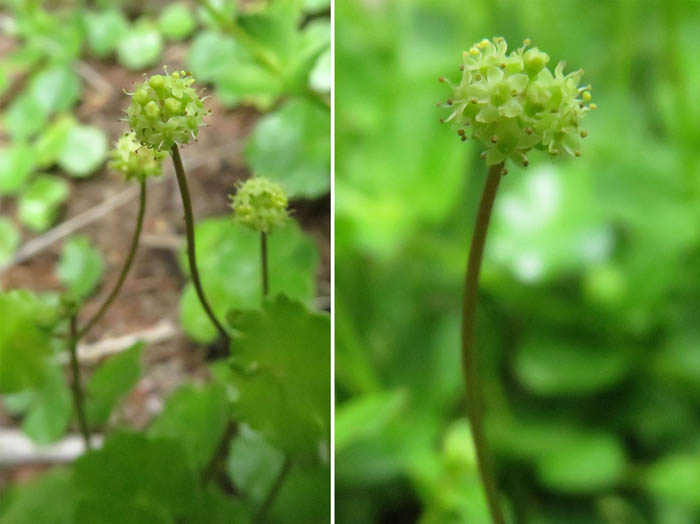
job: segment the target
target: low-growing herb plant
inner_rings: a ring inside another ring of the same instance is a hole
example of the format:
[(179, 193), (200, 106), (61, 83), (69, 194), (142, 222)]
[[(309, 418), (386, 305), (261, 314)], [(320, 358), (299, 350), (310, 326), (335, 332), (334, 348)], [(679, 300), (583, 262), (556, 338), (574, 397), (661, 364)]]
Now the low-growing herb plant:
[(441, 76), (440, 81), (448, 84), (452, 92), (446, 102), (438, 105), (451, 109), (450, 115), (441, 121), (454, 125), (461, 140), (473, 139), (486, 149), (480, 154), (490, 168), (479, 205), (470, 248), (464, 286), (461, 327), (463, 372), (467, 391), (468, 409), (478, 468), (492, 519), (495, 524), (505, 524), (496, 480), (491, 467), (488, 446), (484, 432), (483, 400), (475, 351), (474, 332), (479, 276), (492, 209), (502, 176), (508, 173), (506, 163), (510, 161), (526, 167), (530, 164), (528, 153), (534, 148), (547, 151), (551, 156), (566, 155), (581, 156), (580, 143), (588, 134), (581, 126), (581, 121), (587, 111), (597, 108), (591, 101), (591, 86), (580, 86), (583, 69), (564, 75), (564, 63), (559, 61), (553, 73), (548, 69), (549, 55), (530, 45), (529, 39), (519, 48), (509, 54), (505, 39), (497, 37), (492, 40), (482, 40), (463, 53), (462, 74), (457, 84)]

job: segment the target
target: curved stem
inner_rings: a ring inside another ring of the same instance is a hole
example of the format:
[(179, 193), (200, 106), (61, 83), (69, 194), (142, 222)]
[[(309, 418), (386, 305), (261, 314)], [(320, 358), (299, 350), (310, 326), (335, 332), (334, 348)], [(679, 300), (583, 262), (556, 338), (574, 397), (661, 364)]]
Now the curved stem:
[(146, 180), (140, 182), (140, 194), (139, 207), (136, 225), (128, 254), (114, 288), (100, 308), (78, 333), (78, 339), (84, 337), (104, 315), (118, 295), (133, 264), (138, 247), (143, 224), (146, 205)]
[(469, 254), (463, 298), (462, 333), (462, 363), (467, 392), (467, 403), (470, 419), (470, 425), (476, 453), (478, 468), (492, 519), (494, 524), (504, 524), (505, 522), (499, 503), (496, 482), (489, 461), (490, 457), (483, 427), (483, 401), (478, 367), (474, 355), (474, 327), (479, 277), (489, 223), (494, 202), (502, 174), (503, 163), (490, 167), (486, 184), (481, 197)]
[(177, 144), (173, 144), (171, 149), (172, 157), (184, 210), (184, 217), (186, 229), (187, 245), (187, 252), (190, 270), (190, 275), (200, 302), (207, 315), (225, 340), (229, 338), (228, 333), (217, 319), (210, 305), (205, 296), (201, 282), (196, 262), (195, 245), (194, 224), (191, 200), (184, 169)]
[(269, 278), (268, 267), (267, 244), (267, 235), (265, 232), (261, 232), (261, 267), (262, 289), (262, 293), (263, 299), (268, 295), (269, 291)]
[(72, 380), (71, 387), (74, 405), (79, 427), (81, 433), (87, 450), (91, 450), (90, 434), (85, 411), (84, 402), (84, 397), (80, 377), (80, 371), (77, 354), (77, 344), (79, 339), (79, 335), (77, 327), (77, 319), (75, 314), (72, 314), (69, 321), (70, 327), (70, 335), (68, 347), (70, 356), (70, 363), (72, 371)]
[(292, 467), (292, 462), (289, 457), (285, 457), (283, 464), (277, 477), (256, 515), (253, 517), (253, 524), (260, 524), (264, 522), (267, 514), (278, 494), (284, 482)]

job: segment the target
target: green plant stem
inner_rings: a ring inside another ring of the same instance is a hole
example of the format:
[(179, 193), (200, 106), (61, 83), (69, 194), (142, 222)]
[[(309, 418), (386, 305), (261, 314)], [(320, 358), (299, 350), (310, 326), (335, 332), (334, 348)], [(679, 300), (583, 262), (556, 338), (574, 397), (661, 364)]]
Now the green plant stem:
[(257, 513), (252, 520), (253, 524), (262, 524), (265, 520), (266, 516), (273, 504), (284, 482), (292, 467), (292, 460), (288, 457), (285, 458), (279, 473), (266, 497)]
[(143, 224), (146, 206), (146, 180), (140, 182), (140, 194), (139, 207), (136, 225), (129, 250), (125, 261), (114, 288), (100, 308), (78, 333), (78, 339), (82, 339), (102, 317), (113, 303), (120, 291), (133, 264), (138, 247)]
[(268, 261), (267, 239), (267, 235), (265, 232), (261, 232), (260, 236), (261, 242), (261, 270), (262, 288), (262, 292), (263, 300), (269, 293), (269, 284)]
[(462, 364), (467, 393), (467, 403), (470, 420), (470, 425), (476, 453), (478, 469), (491, 515), (494, 524), (505, 524), (498, 500), (497, 485), (489, 462), (490, 458), (487, 442), (484, 435), (483, 418), (483, 403), (480, 379), (477, 362), (474, 356), (474, 325), (477, 301), (479, 277), (489, 223), (504, 165), (501, 163), (490, 168), (480, 202), (470, 248), (464, 289), (461, 333), (462, 337)]
[(84, 394), (82, 388), (80, 376), (80, 371), (77, 353), (77, 346), (79, 338), (76, 315), (72, 314), (69, 321), (70, 327), (70, 335), (68, 348), (70, 356), (70, 363), (72, 371), (72, 382), (71, 387), (74, 404), (79, 427), (81, 433), (87, 450), (91, 450), (90, 434), (84, 407)]
[(207, 315), (220, 333), (223, 338), (228, 340), (229, 336), (227, 332), (218, 320), (205, 296), (198, 270), (196, 260), (195, 238), (194, 231), (194, 223), (191, 200), (184, 169), (177, 144), (173, 144), (171, 149), (172, 157), (184, 210), (184, 217), (186, 229), (187, 245), (187, 252), (190, 270), (190, 275), (200, 302)]

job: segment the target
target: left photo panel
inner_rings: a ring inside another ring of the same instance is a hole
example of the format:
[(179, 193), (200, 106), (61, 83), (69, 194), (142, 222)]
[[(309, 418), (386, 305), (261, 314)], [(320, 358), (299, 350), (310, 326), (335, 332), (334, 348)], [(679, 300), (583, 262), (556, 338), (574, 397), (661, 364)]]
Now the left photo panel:
[(0, 522), (7, 524), (232, 524), (325, 524), (331, 522), (331, 0), (54, 1), (0, 0)]

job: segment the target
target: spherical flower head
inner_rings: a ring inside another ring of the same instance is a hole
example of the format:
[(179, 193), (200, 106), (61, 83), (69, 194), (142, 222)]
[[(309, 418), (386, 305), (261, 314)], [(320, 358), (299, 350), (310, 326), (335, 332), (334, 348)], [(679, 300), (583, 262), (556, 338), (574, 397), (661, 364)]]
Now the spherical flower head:
[(276, 227), (283, 225), (288, 217), (287, 207), (288, 203), (287, 195), (281, 185), (275, 183), (263, 177), (254, 177), (239, 185), (236, 194), (231, 196), (234, 219), (238, 222), (254, 230), (267, 233)]
[(196, 80), (184, 71), (176, 71), (171, 74), (151, 76), (131, 94), (131, 103), (128, 110), (128, 122), (138, 140), (149, 147), (161, 151), (170, 149), (175, 144), (188, 144), (191, 138), (196, 138), (204, 113), (203, 100), (192, 86)]
[(488, 165), (495, 165), (510, 159), (524, 166), (530, 165), (527, 154), (532, 148), (547, 149), (551, 155), (566, 154), (580, 156), (580, 141), (588, 134), (581, 126), (581, 121), (587, 111), (597, 108), (591, 102), (590, 86), (579, 87), (584, 72), (580, 70), (564, 75), (564, 63), (560, 61), (552, 73), (548, 68), (549, 56), (535, 47), (529, 48), (531, 42), (527, 39), (522, 47), (508, 54), (506, 40), (497, 36), (492, 40), (483, 40), (463, 53), (462, 76), (458, 85), (444, 78), (439, 79), (449, 85), (452, 92), (446, 103), (440, 106), (450, 108), (452, 112), (443, 122), (449, 122), (457, 126), (457, 132), (463, 141), (468, 140), (467, 129), (471, 129), (471, 137), (479, 141), (486, 148), (482, 155)]
[(109, 166), (117, 171), (121, 172), (127, 180), (135, 179), (141, 182), (145, 181), (147, 177), (154, 177), (162, 174), (162, 167), (163, 161), (167, 156), (166, 152), (157, 151), (143, 146), (136, 138), (134, 132), (128, 132), (120, 137), (115, 147), (110, 153), (111, 160)]

